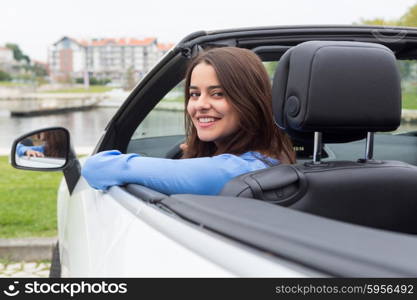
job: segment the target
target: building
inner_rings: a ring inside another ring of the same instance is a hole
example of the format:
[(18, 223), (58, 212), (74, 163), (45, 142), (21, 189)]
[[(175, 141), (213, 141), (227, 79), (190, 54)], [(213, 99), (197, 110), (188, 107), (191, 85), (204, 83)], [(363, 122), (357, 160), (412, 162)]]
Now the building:
[(48, 62), (50, 67), (51, 77), (56, 80), (83, 78), (87, 70), (89, 75), (101, 79), (109, 78), (113, 81), (122, 83), (129, 69), (133, 69), (138, 78), (141, 78), (145, 73), (149, 71), (152, 67), (167, 50), (173, 46), (172, 44), (158, 44), (157, 39), (153, 38), (138, 39), (134, 38), (110, 38), (83, 40), (76, 39), (68, 37), (64, 37), (48, 48)]
[(0, 47), (0, 70), (10, 73), (14, 72), (14, 67), (18, 64), (17, 61), (15, 61), (14, 57), (13, 52), (12, 50), (6, 47)]
[(4, 47), (0, 47), (0, 63), (13, 64), (15, 63), (14, 56), (13, 57), (13, 52), (11, 49)]

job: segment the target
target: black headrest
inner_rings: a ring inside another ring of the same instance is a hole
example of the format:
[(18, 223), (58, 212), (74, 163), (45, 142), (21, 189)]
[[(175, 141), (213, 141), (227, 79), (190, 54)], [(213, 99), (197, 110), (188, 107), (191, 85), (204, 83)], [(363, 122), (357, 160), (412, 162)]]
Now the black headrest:
[(273, 81), (273, 107), (275, 119), (278, 125), (290, 134), (294, 140), (308, 141), (312, 139), (314, 131), (323, 132), (323, 142), (345, 142), (365, 138), (366, 132), (387, 131), (395, 130), (400, 124), (401, 114), (401, 92), (400, 77), (394, 54), (387, 47), (377, 44), (356, 42), (332, 41), (309, 41), (293, 47), (284, 54), (279, 62)]

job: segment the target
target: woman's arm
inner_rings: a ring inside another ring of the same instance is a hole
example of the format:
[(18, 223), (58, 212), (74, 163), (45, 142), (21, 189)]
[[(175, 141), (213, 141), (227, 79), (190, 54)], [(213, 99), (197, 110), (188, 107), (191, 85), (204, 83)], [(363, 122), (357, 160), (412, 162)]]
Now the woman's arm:
[[(37, 152), (41, 155), (38, 156), (43, 156), (44, 150), (44, 146), (24, 146), (23, 144), (19, 143), (18, 143), (16, 148), (16, 152), (19, 157), (20, 157), (26, 154), (28, 157), (30, 153), (34, 154), (30, 156), (37, 156), (36, 153), (34, 153), (32, 152)], [(27, 152), (30, 151), (34, 151), (29, 153), (27, 153)]]
[(263, 163), (257, 160), (246, 160), (238, 156), (228, 154), (224, 154), (212, 157), (185, 159), (178, 160), (158, 158), (142, 157), (136, 154), (121, 154), (119, 151), (113, 150), (99, 153), (89, 158), (86, 162), (82, 170), (82, 175), (93, 188), (104, 190), (114, 185), (123, 185), (129, 183), (134, 183), (146, 186), (157, 191), (167, 194), (176, 194), (185, 193), (214, 195), (219, 193), (224, 185), (232, 178), (245, 173), (266, 167)]

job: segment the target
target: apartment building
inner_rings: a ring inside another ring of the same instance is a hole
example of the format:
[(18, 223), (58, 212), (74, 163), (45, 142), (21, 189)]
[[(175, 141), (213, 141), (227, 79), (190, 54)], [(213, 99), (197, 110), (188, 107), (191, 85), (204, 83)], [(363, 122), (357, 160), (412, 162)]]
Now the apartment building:
[(6, 63), (11, 64), (15, 63), (14, 57), (13, 56), (13, 52), (11, 49), (4, 47), (0, 47), (0, 63)]
[(9, 73), (13, 71), (13, 66), (17, 65), (17, 63), (14, 59), (13, 52), (12, 50), (6, 47), (0, 47), (0, 70), (4, 71), (9, 72)]
[(172, 47), (172, 44), (159, 44), (156, 38), (147, 38), (143, 39), (129, 38), (110, 38), (83, 40), (67, 37), (63, 37), (48, 49), (48, 62), (50, 67), (51, 77), (56, 80), (72, 78), (82, 78), (88, 70), (89, 75), (100, 79), (107, 78), (111, 79), (116, 82), (123, 82), (129, 68), (133, 68), (138, 79), (142, 77), (159, 59), (162, 55)]

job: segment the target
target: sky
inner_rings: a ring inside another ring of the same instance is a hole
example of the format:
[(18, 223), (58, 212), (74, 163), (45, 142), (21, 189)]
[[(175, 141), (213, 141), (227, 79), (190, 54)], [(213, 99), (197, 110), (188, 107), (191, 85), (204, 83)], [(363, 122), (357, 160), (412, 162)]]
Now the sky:
[(124, 37), (157, 37), (159, 42), (170, 42), (175, 43), (193, 31), (260, 26), (324, 24), (349, 24), (359, 22), (361, 18), (370, 19), (379, 17), (387, 19), (396, 19), (403, 15), (409, 7), (417, 3), (417, 0), (279, 0), (172, 0), (14, 0), (2, 0), (2, 7), (0, 11), (0, 47), (6, 43), (17, 43), (23, 51), (33, 59), (47, 62), (47, 48), (64, 36), (79, 38)]

